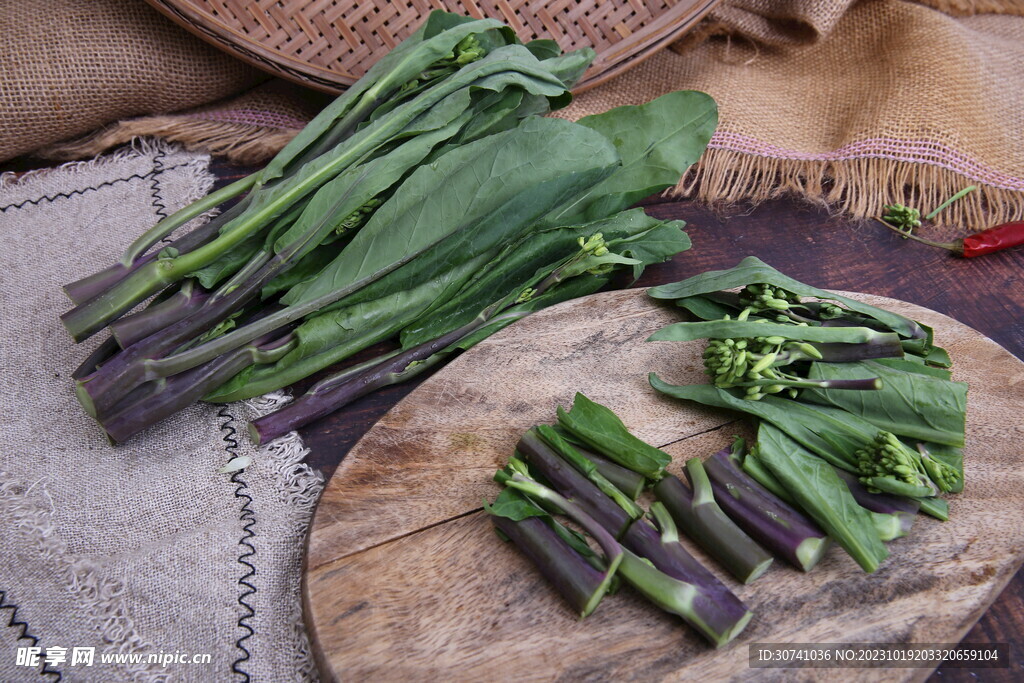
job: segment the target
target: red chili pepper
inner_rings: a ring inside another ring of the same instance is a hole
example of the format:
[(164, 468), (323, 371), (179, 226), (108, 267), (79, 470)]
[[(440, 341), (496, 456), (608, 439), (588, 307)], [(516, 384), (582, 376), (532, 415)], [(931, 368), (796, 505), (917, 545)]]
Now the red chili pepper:
[(969, 258), (999, 251), (1024, 244), (1024, 221), (1006, 223), (992, 227), (980, 232), (949, 243), (933, 241), (910, 234), (884, 221), (878, 221), (903, 236), (928, 245), (946, 249), (961, 257)]

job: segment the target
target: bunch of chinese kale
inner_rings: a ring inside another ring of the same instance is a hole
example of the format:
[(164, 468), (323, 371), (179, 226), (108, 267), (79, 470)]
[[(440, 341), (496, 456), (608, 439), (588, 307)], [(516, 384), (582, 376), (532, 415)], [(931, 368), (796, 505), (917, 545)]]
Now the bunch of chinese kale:
[[(65, 287), (76, 306), (61, 319), (77, 341), (106, 328), (111, 335), (76, 373), (78, 398), (113, 440), (120, 441), (198, 400), (229, 402), (258, 395), (292, 384), (385, 339), (400, 338), (400, 348), (321, 381), (288, 407), (253, 424), (255, 438), (267, 441), (324, 415), (374, 389), (410, 378), (538, 308), (598, 290), (618, 267), (639, 271), (690, 247), (680, 221), (666, 222), (626, 208), (642, 197), (673, 185), (704, 149), (717, 121), (716, 105), (704, 93), (673, 92), (643, 106), (620, 108), (575, 122), (537, 117), (570, 101), (569, 89), (594, 57), (588, 49), (562, 55), (551, 40), (519, 44), (511, 30), (497, 22), (437, 12), (301, 131), (263, 170), (229, 185), (162, 221), (133, 243), (117, 264)], [(170, 234), (191, 219), (234, 198), (235, 203), (209, 222), (179, 237)]]
[(712, 272), (648, 290), (653, 299), (672, 300), (700, 320), (667, 326), (651, 336), (650, 341), (690, 341), (709, 338), (703, 361), (713, 384), (674, 386), (651, 374), (652, 387), (670, 396), (751, 415), (758, 421), (758, 441), (742, 463), (744, 470), (783, 499), (805, 511), (868, 572), (874, 571), (889, 553), (883, 542), (904, 534), (918, 509), (945, 521), (949, 505), (939, 494), (962, 491), (967, 384), (951, 380), (949, 355), (933, 343), (932, 329), (900, 315), (797, 282), (751, 256), (732, 269)]
[[(680, 540), (680, 530), (694, 540), (735, 577), (746, 584), (761, 576), (772, 563), (772, 555), (750, 537), (758, 526), (774, 529), (774, 542), (766, 545), (805, 571), (811, 569), (827, 548), (827, 537), (798, 511), (753, 489), (735, 498), (740, 514), (727, 515), (715, 500), (723, 496), (716, 487), (733, 484), (736, 476), (745, 477), (724, 452), (721, 466), (702, 466), (699, 457), (688, 461), (685, 469), (690, 486), (665, 471), (671, 456), (635, 437), (611, 410), (578, 393), (570, 411), (558, 409), (558, 426), (538, 425), (523, 434), (508, 465), (494, 476), (505, 487), (492, 504), (484, 505), (501, 537), (514, 542), (582, 618), (588, 616), (621, 579), (658, 607), (680, 617), (717, 647), (728, 643), (742, 631), (753, 615), (732, 591), (688, 552)], [(646, 513), (636, 500), (651, 485), (656, 499)], [(569, 519), (584, 535), (562, 523), (561, 516)], [(600, 555), (591, 548), (587, 536), (601, 549)]]

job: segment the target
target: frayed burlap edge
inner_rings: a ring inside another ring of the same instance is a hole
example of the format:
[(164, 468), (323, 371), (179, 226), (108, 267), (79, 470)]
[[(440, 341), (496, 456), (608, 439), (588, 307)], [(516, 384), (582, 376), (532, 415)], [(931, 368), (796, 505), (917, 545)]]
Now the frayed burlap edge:
[(979, 14), (1001, 14), (1017, 16), (1024, 16), (1024, 4), (1019, 0), (917, 0), (920, 4), (928, 6), (953, 16), (971, 16)]
[(44, 159), (61, 160), (78, 159), (92, 157), (141, 137), (157, 137), (183, 145), (189, 151), (202, 152), (224, 157), (233, 164), (252, 165), (269, 160), (297, 134), (299, 130), (262, 127), (243, 123), (212, 121), (174, 115), (150, 117), (119, 122), (87, 136), (49, 146), (36, 151), (35, 155)]
[(693, 198), (711, 204), (756, 203), (792, 194), (831, 210), (857, 218), (880, 217), (886, 204), (901, 203), (928, 212), (957, 192), (973, 184), (977, 189), (942, 212), (935, 220), (935, 234), (959, 235), (966, 231), (979, 231), (996, 224), (1019, 219), (1024, 213), (1024, 193), (999, 188), (975, 182), (955, 172), (935, 166), (887, 159), (869, 158), (838, 161), (791, 160), (757, 156), (731, 150), (709, 149), (669, 195)]

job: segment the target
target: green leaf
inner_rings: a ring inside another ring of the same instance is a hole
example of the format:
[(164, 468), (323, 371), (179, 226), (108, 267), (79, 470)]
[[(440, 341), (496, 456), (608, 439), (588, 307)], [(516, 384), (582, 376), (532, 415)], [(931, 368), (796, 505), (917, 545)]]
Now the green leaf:
[[(579, 251), (578, 239), (600, 232), (613, 243), (616, 239), (651, 234), (659, 239), (658, 245), (669, 245), (669, 240), (660, 240), (661, 233), (649, 233), (662, 225), (661, 221), (647, 216), (639, 209), (619, 213), (604, 220), (580, 226), (570, 226), (530, 232), (514, 242), (509, 243), (453, 298), (414, 323), (402, 333), (402, 346), (408, 348), (437, 337), (469, 322), (486, 307), (512, 294), (518, 294), (528, 287), (534, 286), (566, 259)], [(687, 238), (671, 223), (678, 236), (674, 246), (680, 246)], [(652, 254), (657, 250), (653, 245), (650, 250)]]
[(915, 360), (912, 355), (908, 354), (903, 358), (890, 358), (874, 359), (874, 363), (906, 372), (916, 373), (947, 380), (951, 378), (952, 373), (947, 369), (926, 365), (920, 360)]
[[(380, 207), (337, 258), (318, 277), (291, 290), (281, 301), (292, 306), (327, 296), (339, 290), (361, 288), (434, 249), (432, 256), (412, 264), (404, 272), (410, 275), (450, 258), (465, 260), (495, 247), (512, 237), (565, 196), (579, 192), (605, 177), (618, 162), (614, 149), (603, 138), (585, 128), (557, 119), (529, 119), (517, 128), (467, 144), (449, 152), (431, 164), (417, 168), (386, 203)], [(561, 152), (553, 158), (549, 150), (557, 148)], [(393, 287), (402, 288), (401, 281), (393, 281)]]
[(871, 445), (878, 431), (876, 427), (856, 416), (834, 407), (812, 405), (768, 395), (756, 401), (739, 398), (728, 391), (707, 384), (675, 386), (665, 382), (652, 373), (648, 378), (655, 389), (673, 397), (697, 402), (705, 405), (746, 413), (770, 422), (802, 445), (837, 467), (854, 473), (858, 473), (856, 451)]
[(622, 157), (623, 165), (619, 170), (589, 192), (545, 219), (546, 226), (590, 221), (617, 212), (654, 193), (676, 185), (687, 168), (696, 162), (705, 149), (717, 125), (717, 107), (713, 99), (705, 93), (694, 91), (674, 91), (642, 105), (617, 107), (601, 114), (584, 117), (578, 123), (598, 131), (612, 142)]
[(590, 447), (622, 466), (656, 480), (663, 476), (665, 467), (672, 461), (669, 455), (632, 435), (615, 413), (608, 408), (592, 401), (581, 393), (576, 393), (572, 408), (567, 413), (560, 405), (557, 410), (559, 425), (583, 441)]
[(530, 517), (550, 517), (547, 513), (526, 497), (522, 492), (515, 489), (505, 487), (499, 494), (493, 504), (484, 503), (484, 510), (492, 515), (507, 518), (517, 522)]
[(758, 460), (765, 465), (783, 487), (797, 502), (801, 509), (814, 519), (828, 535), (841, 545), (866, 572), (874, 572), (888, 555), (888, 551), (879, 536), (869, 512), (856, 503), (848, 488), (828, 463), (812, 454), (771, 424), (761, 423), (758, 432)]
[(674, 304), (688, 311), (699, 320), (710, 321), (720, 320), (735, 313), (735, 310), (720, 303), (706, 296), (699, 295), (678, 299)]
[[(542, 59), (545, 66), (557, 77), (561, 80), (567, 89), (574, 87), (597, 56), (594, 50), (588, 47), (584, 47), (561, 55), (552, 55), (545, 58), (538, 55), (538, 58)], [(526, 46), (530, 48), (531, 43)]]
[(469, 35), (502, 28), (501, 22), (494, 20), (469, 21), (459, 15), (434, 12), (416, 32), (381, 57), (363, 77), (325, 108), (296, 135), (271, 161), (261, 173), (261, 181), (265, 183), (282, 175), (287, 167), (326, 135), (328, 131), (355, 109), (357, 121), (371, 112), (377, 103), (383, 102), (396, 90), (435, 62), (447, 56), (462, 39)]
[(839, 302), (848, 308), (878, 321), (904, 337), (921, 338), (926, 337), (926, 332), (920, 324), (903, 316), (820, 289), (804, 284), (785, 275), (753, 256), (748, 256), (732, 269), (706, 272), (683, 281), (654, 287), (648, 290), (648, 295), (656, 299), (678, 299), (756, 284), (767, 284), (784, 289), (795, 294)]
[[(660, 329), (650, 336), (646, 341), (692, 341), (706, 338), (721, 339), (777, 336), (789, 340), (825, 343), (863, 343), (884, 340), (886, 334), (862, 327), (828, 327), (804, 326), (766, 322), (724, 320), (701, 322), (685, 322), (672, 324)], [(890, 335), (894, 340), (896, 335)]]
[(682, 229), (686, 223), (682, 221), (672, 221), (658, 225), (643, 233), (623, 238), (611, 238), (605, 234), (607, 248), (611, 251), (636, 261), (633, 270), (634, 281), (640, 277), (646, 265), (665, 262), (677, 254), (689, 249), (691, 245), (689, 237)]
[(812, 363), (807, 376), (811, 379), (852, 379), (876, 376), (882, 380), (883, 388), (878, 391), (847, 391), (836, 389), (814, 389), (805, 391), (803, 399), (841, 408), (866, 420), (880, 429), (908, 438), (960, 447), (964, 446), (967, 384), (938, 378), (915, 372), (907, 372), (870, 361), (848, 363)]

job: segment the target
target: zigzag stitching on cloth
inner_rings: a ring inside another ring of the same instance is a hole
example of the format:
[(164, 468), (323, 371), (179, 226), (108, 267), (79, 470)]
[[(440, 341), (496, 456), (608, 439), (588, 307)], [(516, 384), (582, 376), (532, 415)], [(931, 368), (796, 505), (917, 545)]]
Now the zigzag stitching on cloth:
[[(30, 199), (0, 207), (0, 214), (9, 209), (19, 209), (28, 205), (37, 206), (45, 202), (51, 202), (63, 198), (70, 198), (78, 195), (82, 195), (89, 191), (95, 191), (124, 182), (129, 182), (133, 180), (147, 180), (153, 178), (156, 174), (173, 170), (187, 166), (189, 161), (166, 168), (156, 168), (144, 174), (137, 173), (130, 176), (105, 181), (96, 185), (83, 188), (77, 188), (69, 192), (62, 192), (51, 195), (46, 195), (34, 199)], [(159, 204), (157, 213), (165, 217), (159, 209), (167, 209), (161, 204)]]
[(163, 161), (166, 156), (166, 150), (160, 149), (155, 155), (153, 159), (153, 169), (150, 176), (152, 204), (155, 213), (159, 216), (161, 220), (168, 218), (167, 209), (161, 194), (160, 183), (160, 174), (164, 172)]
[[(19, 640), (26, 639), (32, 641), (32, 647), (38, 646), (39, 638), (29, 633), (28, 629), (28, 625), (26, 621), (17, 620), (18, 605), (6, 601), (6, 590), (0, 590), (0, 609), (6, 609), (10, 610), (10, 617), (7, 624), (8, 627), (21, 627), (21, 633), (17, 639)], [(40, 671), (40, 675), (49, 676), (57, 676), (53, 680), (56, 682), (62, 680), (62, 675), (60, 671), (55, 669), (51, 669), (49, 664), (44, 661), (44, 665)]]
[[(242, 589), (236, 602), (248, 611), (237, 620), (237, 626), (245, 631), (236, 641), (236, 646), (242, 653), (232, 664), (232, 671), (241, 676), (243, 681), (249, 682), (251, 676), (239, 666), (250, 659), (250, 653), (243, 643), (256, 633), (248, 622), (256, 613), (247, 598), (257, 592), (257, 588), (248, 581), (256, 574), (256, 567), (248, 560), (257, 553), (250, 540), (256, 536), (252, 528), (256, 523), (255, 514), (251, 506), (253, 498), (245, 492), (249, 487), (245, 481), (239, 478), (242, 472), (237, 470), (229, 480), (236, 484), (235, 497), (243, 500), (239, 519), (243, 522), (243, 535), (238, 544), (244, 548), (237, 561), (248, 570), (237, 582)], [(235, 420), (234, 416), (228, 412), (226, 407), (221, 407), (216, 415), (224, 419), (220, 426), (225, 444), (225, 450), (231, 457), (235, 456), (238, 448), (237, 431), (232, 425)]]

